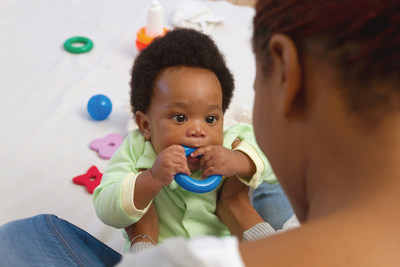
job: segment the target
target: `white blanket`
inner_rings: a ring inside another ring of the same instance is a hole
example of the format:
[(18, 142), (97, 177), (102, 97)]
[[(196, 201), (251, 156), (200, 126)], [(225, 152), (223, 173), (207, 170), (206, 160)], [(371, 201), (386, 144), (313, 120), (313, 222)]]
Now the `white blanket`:
[[(13, 220), (43, 213), (52, 213), (73, 223), (87, 231), (119, 252), (123, 251), (123, 240), (120, 230), (106, 226), (96, 216), (92, 202), (92, 197), (85, 188), (72, 183), (72, 178), (85, 173), (94, 164), (103, 173), (109, 161), (100, 158), (95, 151), (89, 149), (89, 143), (110, 133), (126, 134), (127, 124), (131, 117), (129, 109), (129, 75), (133, 60), (137, 52), (135, 47), (136, 31), (145, 25), (150, 1), (130, 0), (111, 1), (81, 0), (43, 0), (39, 1), (25, 0), (2, 0), (0, 4), (0, 159), (0, 224)], [(255, 11), (251, 8), (235, 6), (223, 1), (201, 1), (216, 15), (224, 17), (224, 21), (214, 26), (211, 34), (225, 55), (229, 67), (235, 75), (236, 91), (227, 117), (228, 123), (234, 120), (249, 120), (253, 102), (253, 84), (255, 73), (255, 65), (251, 49), (251, 21)], [(112, 114), (104, 121), (95, 121), (90, 118), (86, 110), (87, 101), (95, 94), (105, 94), (111, 99), (113, 106)], [(77, 35), (89, 37), (94, 43), (93, 51), (83, 54), (70, 54), (63, 49), (64, 40)], [(164, 10), (165, 27), (171, 28), (171, 20), (181, 0), (159, 0)]]

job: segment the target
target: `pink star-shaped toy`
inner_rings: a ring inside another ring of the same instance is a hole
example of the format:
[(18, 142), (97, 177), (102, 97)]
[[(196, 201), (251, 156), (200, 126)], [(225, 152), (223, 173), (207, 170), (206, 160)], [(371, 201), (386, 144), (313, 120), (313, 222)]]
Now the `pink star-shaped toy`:
[(76, 184), (85, 186), (89, 193), (93, 194), (95, 188), (100, 184), (101, 180), (103, 174), (99, 172), (98, 168), (95, 166), (91, 166), (87, 172), (85, 174), (77, 176), (73, 178), (73, 182)]
[(112, 134), (109, 134), (103, 138), (95, 139), (90, 143), (90, 147), (92, 150), (97, 151), (100, 157), (104, 159), (110, 159), (114, 153), (122, 143), (123, 139), (120, 135), (115, 133), (110, 133)]

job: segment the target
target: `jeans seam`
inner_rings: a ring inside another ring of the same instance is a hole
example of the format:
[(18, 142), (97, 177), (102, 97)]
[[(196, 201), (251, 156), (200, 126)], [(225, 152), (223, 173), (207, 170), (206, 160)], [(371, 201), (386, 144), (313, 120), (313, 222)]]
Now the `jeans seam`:
[(75, 263), (79, 265), (80, 266), (84, 266), (83, 264), (75, 254), (72, 250), (68, 244), (63, 238), (53, 223), (51, 219), (52, 216), (47, 214), (46, 219), (48, 223), (48, 224), (53, 231), (53, 232), (63, 246), (65, 250), (69, 253), (72, 258), (75, 259)]

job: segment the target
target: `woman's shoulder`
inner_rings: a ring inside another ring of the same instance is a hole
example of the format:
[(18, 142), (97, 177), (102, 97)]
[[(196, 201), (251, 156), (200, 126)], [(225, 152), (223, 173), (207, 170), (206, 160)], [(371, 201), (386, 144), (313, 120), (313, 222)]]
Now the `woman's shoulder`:
[[(390, 215), (382, 217), (379, 211), (370, 212), (349, 208), (348, 209), (315, 219), (311, 220), (300, 227), (280, 234), (273, 237), (253, 242), (241, 243), (240, 250), (246, 266), (257, 266), (260, 262), (264, 262), (271, 266), (386, 266), (400, 266), (400, 257), (398, 251), (400, 244), (400, 233), (394, 220), (388, 225)], [(258, 255), (256, 260), (255, 255)]]

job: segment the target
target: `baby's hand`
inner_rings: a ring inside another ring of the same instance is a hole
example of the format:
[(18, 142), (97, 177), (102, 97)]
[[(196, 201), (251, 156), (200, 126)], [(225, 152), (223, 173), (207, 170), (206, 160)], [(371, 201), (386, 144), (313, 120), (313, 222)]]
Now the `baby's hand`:
[(196, 157), (202, 155), (200, 162), (200, 168), (203, 172), (202, 177), (205, 178), (211, 175), (215, 174), (222, 175), (228, 177), (238, 174), (238, 167), (241, 163), (240, 162), (241, 156), (239, 151), (233, 151), (229, 149), (222, 146), (217, 146), (211, 145), (209, 146), (201, 147), (191, 154), (192, 157)]
[(162, 187), (168, 185), (173, 181), (174, 177), (177, 173), (182, 173), (190, 175), (191, 173), (188, 167), (184, 149), (181, 145), (171, 145), (163, 150), (159, 153), (154, 164), (150, 169), (152, 175), (155, 181)]

